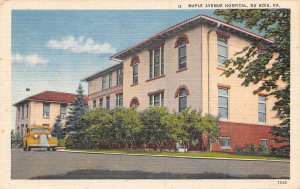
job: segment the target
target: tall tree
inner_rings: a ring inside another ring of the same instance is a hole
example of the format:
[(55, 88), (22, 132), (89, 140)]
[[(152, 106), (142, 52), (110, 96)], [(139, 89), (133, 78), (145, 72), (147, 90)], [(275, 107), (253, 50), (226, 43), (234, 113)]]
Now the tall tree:
[[(272, 109), (277, 112), (276, 116), (281, 120), (281, 124), (277, 127), (273, 127), (271, 134), (274, 134), (276, 143), (283, 143), (284, 145), (279, 148), (274, 148), (274, 153), (284, 153), (289, 156), (290, 121), (290, 10), (286, 9), (268, 9), (234, 10), (230, 10), (216, 10), (215, 15), (223, 17), (226, 21), (231, 22), (243, 23), (247, 29), (251, 29), (255, 28), (258, 32), (262, 33), (265, 37), (275, 41), (272, 43), (268, 43), (264, 40), (258, 40), (253, 42), (250, 46), (246, 47), (237, 53), (235, 57), (227, 61), (224, 65), (229, 69), (223, 73), (228, 77), (235, 73), (237, 71), (238, 72), (237, 76), (243, 80), (242, 85), (247, 86), (251, 84), (258, 84), (262, 81), (258, 88), (253, 92), (256, 94), (262, 91), (268, 92), (268, 96), (275, 97), (276, 101)], [(265, 48), (257, 48), (260, 46)]]
[(61, 127), (62, 126), (61, 119), (61, 118), (59, 114), (56, 118), (55, 122), (53, 126), (52, 133), (51, 133), (53, 136), (58, 138), (58, 140), (59, 140), (63, 139), (64, 135), (63, 131)]
[(80, 83), (77, 90), (77, 92), (76, 99), (72, 102), (70, 110), (69, 115), (67, 118), (67, 131), (69, 132), (71, 131), (76, 132), (80, 131), (82, 126), (81, 117), (83, 114), (87, 112), (87, 106), (85, 102), (85, 97), (83, 93), (82, 85)]

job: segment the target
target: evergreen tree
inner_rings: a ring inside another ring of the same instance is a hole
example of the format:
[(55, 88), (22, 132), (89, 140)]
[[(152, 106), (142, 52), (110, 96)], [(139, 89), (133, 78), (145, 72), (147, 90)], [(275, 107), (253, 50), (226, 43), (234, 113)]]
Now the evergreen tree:
[(61, 119), (60, 115), (58, 115), (53, 126), (52, 133), (53, 136), (58, 138), (58, 140), (60, 140), (64, 138), (64, 134), (62, 129), (61, 126), (62, 126)]
[(22, 143), (23, 143), (21, 134), (18, 132), (14, 132), (14, 130), (11, 130), (11, 148), (18, 148), (22, 147)]
[(81, 130), (82, 123), (81, 120), (81, 116), (87, 112), (87, 106), (85, 103), (85, 97), (83, 93), (82, 85), (80, 83), (77, 90), (77, 92), (76, 99), (72, 102), (70, 110), (69, 115), (67, 118), (67, 132), (68, 132), (72, 131), (73, 133)]
[[(289, 155), (290, 127), (290, 9), (268, 9), (234, 10), (230, 10), (217, 10), (215, 14), (222, 17), (229, 22), (236, 22), (243, 23), (246, 27), (250, 29), (254, 28), (258, 31), (264, 34), (265, 37), (274, 40), (274, 43), (267, 42), (263, 40), (258, 40), (251, 45), (246, 47), (236, 54), (236, 57), (227, 61), (225, 65), (229, 69), (224, 73), (228, 77), (235, 73), (236, 70), (239, 78), (243, 79), (242, 85), (247, 86), (251, 84), (259, 84), (260, 81), (264, 80), (254, 92), (256, 94), (262, 91), (268, 92), (268, 96), (275, 97), (276, 101), (273, 108), (277, 113), (277, 117), (281, 120), (281, 124), (277, 127), (273, 127), (271, 133), (277, 143), (284, 143), (285, 145), (279, 148), (274, 148), (273, 151), (276, 154)], [(258, 46), (264, 46), (266, 50), (259, 51)], [(272, 60), (272, 65), (268, 64)]]

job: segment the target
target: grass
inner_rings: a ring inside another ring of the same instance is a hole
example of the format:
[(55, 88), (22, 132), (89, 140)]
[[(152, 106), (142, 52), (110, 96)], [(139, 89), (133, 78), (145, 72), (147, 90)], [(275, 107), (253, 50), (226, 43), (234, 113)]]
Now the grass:
[(99, 150), (73, 149), (67, 149), (65, 150), (73, 151), (92, 152), (107, 153), (111, 153), (130, 154), (137, 154), (156, 155), (173, 156), (177, 156), (196, 157), (203, 157), (222, 158), (229, 158), (248, 159), (254, 159), (261, 160), (259, 159), (270, 160), (289, 160), (288, 158), (284, 158), (271, 156), (265, 155), (250, 155), (238, 154), (230, 153), (212, 152), (208, 152), (188, 153), (169, 152), (151, 151), (141, 151), (121, 150)]

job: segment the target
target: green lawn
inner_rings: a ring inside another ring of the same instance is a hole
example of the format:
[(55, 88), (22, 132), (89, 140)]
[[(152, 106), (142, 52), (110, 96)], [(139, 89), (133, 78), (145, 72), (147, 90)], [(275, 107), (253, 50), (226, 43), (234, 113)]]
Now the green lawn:
[(230, 153), (210, 152), (189, 153), (187, 153), (169, 152), (149, 151), (140, 151), (120, 150), (91, 150), (73, 149), (67, 149), (65, 150), (74, 151), (92, 152), (107, 153), (112, 153), (131, 154), (139, 154), (156, 155), (175, 156), (179, 156), (198, 157), (205, 157), (224, 158), (232, 158), (251, 159), (257, 159), (276, 160), (284, 160), (289, 161), (289, 159), (287, 158), (283, 158), (270, 156), (256, 155), (247, 155)]

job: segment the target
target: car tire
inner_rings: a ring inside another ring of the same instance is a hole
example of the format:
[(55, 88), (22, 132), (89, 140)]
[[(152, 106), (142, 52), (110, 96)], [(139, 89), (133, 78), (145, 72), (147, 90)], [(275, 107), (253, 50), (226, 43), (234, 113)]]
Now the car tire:
[(31, 151), (31, 147), (27, 146), (27, 151)]
[(56, 151), (57, 149), (58, 148), (54, 147), (53, 146), (52, 151)]
[(27, 150), (27, 146), (25, 145), (23, 148), (24, 152), (25, 151)]
[(50, 151), (50, 148), (48, 146), (47, 151)]

